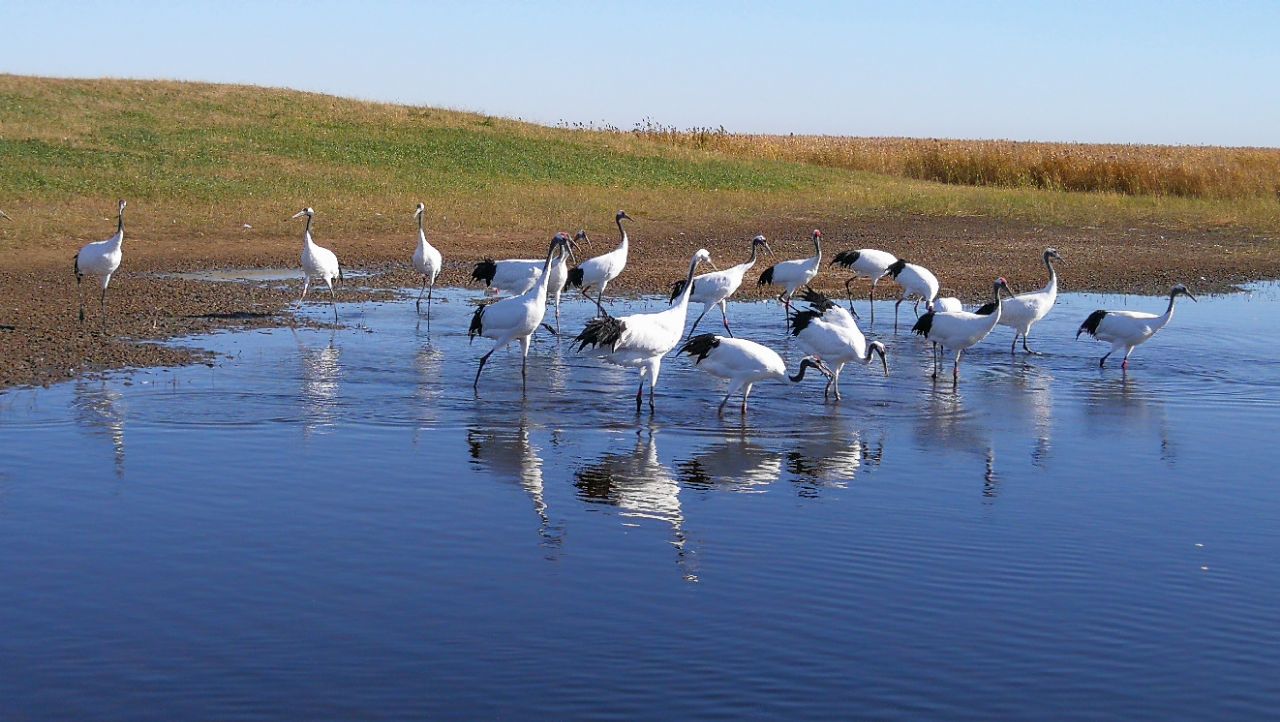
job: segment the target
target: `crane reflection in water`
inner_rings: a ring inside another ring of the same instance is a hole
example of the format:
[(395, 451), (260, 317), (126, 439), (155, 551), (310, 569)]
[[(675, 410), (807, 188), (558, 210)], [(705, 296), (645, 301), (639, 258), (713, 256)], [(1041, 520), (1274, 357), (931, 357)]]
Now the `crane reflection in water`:
[(545, 496), (543, 471), (544, 465), (539, 448), (532, 442), (530, 424), (527, 416), (522, 415), (515, 429), (508, 424), (475, 424), (467, 429), (467, 442), (470, 456), (474, 464), (504, 480), (514, 480), (529, 498), (539, 520), (538, 533), (542, 545), (550, 550), (548, 558), (554, 559), (563, 542), (564, 530), (563, 525), (552, 522)]
[(672, 469), (660, 461), (656, 439), (659, 431), (650, 425), (636, 430), (634, 447), (627, 451), (606, 453), (594, 462), (578, 468), (574, 475), (579, 498), (588, 503), (606, 504), (620, 509), (620, 515), (627, 518), (656, 520), (671, 526), (671, 546), (676, 550), (676, 560), (684, 580), (692, 582), (698, 581), (695, 551), (689, 547), (680, 497), (680, 483)]
[(123, 394), (110, 386), (106, 380), (93, 381), (82, 379), (75, 382), (73, 402), (77, 423), (89, 430), (91, 434), (108, 438), (113, 448), (114, 471), (117, 479), (123, 478), (125, 457), (125, 430), (126, 408)]

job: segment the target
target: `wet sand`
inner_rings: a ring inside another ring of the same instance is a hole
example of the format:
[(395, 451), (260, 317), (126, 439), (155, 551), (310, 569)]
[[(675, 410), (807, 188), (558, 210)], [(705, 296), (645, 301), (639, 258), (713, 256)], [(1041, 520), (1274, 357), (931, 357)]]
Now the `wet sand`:
[[(0, 387), (50, 384), (84, 373), (118, 368), (184, 364), (208, 360), (203, 351), (156, 345), (157, 341), (220, 329), (240, 329), (301, 323), (291, 312), (300, 290), (300, 280), (257, 283), (214, 282), (172, 277), (168, 273), (225, 268), (297, 268), (297, 237), (186, 241), (174, 239), (151, 240), (126, 236), (125, 259), (108, 292), (108, 333), (101, 332), (97, 281), (85, 277), (86, 323), (77, 321), (78, 299), (71, 258), (84, 241), (68, 239), (17, 252), (0, 272)], [(1198, 293), (1227, 292), (1239, 283), (1280, 277), (1280, 242), (1236, 229), (1206, 230), (1060, 228), (976, 218), (887, 218), (874, 220), (815, 222), (824, 233), (824, 255), (865, 247), (882, 248), (935, 271), (942, 283), (942, 293), (973, 300), (983, 297), (994, 277), (1005, 276), (1018, 292), (1041, 287), (1046, 277), (1040, 254), (1045, 247), (1056, 246), (1066, 261), (1059, 268), (1063, 290), (1160, 294), (1179, 281)], [(621, 294), (662, 293), (683, 274), (692, 251), (706, 246), (721, 269), (743, 261), (752, 235), (764, 232), (777, 256), (760, 261), (736, 296), (739, 300), (774, 297), (781, 289), (755, 287), (759, 271), (775, 262), (812, 255), (808, 234), (814, 219), (784, 219), (741, 229), (685, 230), (644, 221), (632, 225), (629, 268), (608, 290)], [(370, 300), (421, 282), (408, 263), (414, 241), (408, 232), (402, 236), (372, 236), (350, 239), (318, 237), (316, 241), (336, 251), (345, 268), (371, 274), (351, 279), (337, 292), (340, 302)], [(545, 249), (545, 241), (488, 236), (429, 238), (444, 253), (446, 266), (437, 283), (446, 286), (467, 286), (472, 265), (483, 257), (535, 257)], [(616, 247), (616, 228), (605, 222), (588, 230), (594, 240), (583, 256), (597, 255)], [(848, 272), (825, 265), (814, 287), (841, 294)], [(897, 286), (884, 282), (879, 298), (896, 297)], [(308, 298), (327, 304), (327, 291)], [(864, 296), (869, 284), (860, 282), (853, 288)]]

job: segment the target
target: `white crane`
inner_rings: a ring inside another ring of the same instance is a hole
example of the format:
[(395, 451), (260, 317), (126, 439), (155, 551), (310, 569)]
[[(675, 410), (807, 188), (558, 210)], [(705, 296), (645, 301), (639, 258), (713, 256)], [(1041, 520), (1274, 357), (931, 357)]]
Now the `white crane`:
[[(484, 282), (488, 288), (486, 292), (494, 294), (506, 293), (512, 295), (521, 295), (531, 290), (540, 278), (544, 259), (510, 259), (502, 260), (484, 259), (476, 264), (471, 275), (472, 280)], [(566, 247), (567, 253), (558, 254), (551, 267), (547, 291), (553, 295), (556, 320), (555, 334), (559, 334), (560, 299), (568, 277), (568, 266), (566, 260), (573, 261), (577, 240), (586, 244), (588, 240), (585, 231), (580, 230)]]
[[(620, 245), (613, 251), (587, 260), (570, 270), (568, 276), (568, 284), (581, 290), (582, 294), (597, 305), (597, 315), (603, 316), (607, 315), (602, 305), (602, 298), (608, 283), (619, 276), (625, 268), (627, 262), (629, 245), (628, 235), (622, 224), (623, 220), (633, 220), (620, 209), (614, 217), (620, 233)], [(593, 287), (598, 289), (597, 298), (591, 299), (587, 291)]]
[(301, 260), (304, 277), (304, 286), (299, 303), (305, 299), (312, 278), (320, 278), (325, 282), (331, 294), (331, 301), (335, 323), (338, 319), (336, 304), (336, 297), (333, 286), (334, 279), (342, 281), (342, 274), (337, 257), (333, 252), (314, 243), (311, 234), (311, 228), (315, 211), (310, 207), (306, 207), (293, 216), (292, 220), (306, 216), (306, 225), (304, 230)]
[(427, 241), (423, 225), (424, 221), (425, 205), (420, 202), (416, 207), (414, 215), (418, 225), (418, 243), (413, 255), (412, 261), (415, 268), (423, 277), (422, 288), (416, 302), (416, 309), (420, 314), (423, 291), (427, 291), (428, 309), (428, 328), (430, 321), (430, 311), (433, 292), (436, 279), (442, 268), (442, 254)]
[(889, 266), (889, 273), (902, 288), (902, 295), (895, 305), (894, 334), (898, 332), (898, 312), (901, 302), (915, 298), (914, 313), (919, 317), (918, 309), (920, 301), (924, 301), (927, 307), (936, 298), (940, 288), (939, 281), (933, 273), (922, 266), (899, 259)]
[(500, 348), (513, 341), (520, 342), (522, 357), (522, 395), (527, 387), (527, 356), (532, 336), (542, 323), (545, 315), (548, 283), (554, 257), (559, 253), (564, 253), (570, 240), (566, 233), (560, 232), (552, 239), (539, 279), (533, 288), (520, 295), (504, 298), (491, 304), (480, 306), (473, 315), (468, 332), (469, 339), (473, 340), (476, 335), (495, 340), (494, 346), (480, 359), (472, 389), (477, 389), (481, 372), (491, 355)]
[(122, 262), (122, 245), (124, 237), (124, 210), (127, 202), (122, 199), (118, 201), (118, 224), (116, 233), (108, 239), (87, 244), (81, 248), (74, 258), (74, 267), (80, 299), (79, 316), (80, 323), (85, 321), (84, 297), (81, 283), (83, 275), (90, 274), (98, 277), (101, 289), (100, 304), (103, 332), (106, 332), (106, 315), (105, 298), (111, 278)]
[(791, 317), (791, 332), (808, 354), (826, 363), (831, 371), (824, 397), (834, 391), (835, 400), (841, 400), (839, 385), (841, 371), (846, 364), (854, 362), (869, 366), (875, 354), (879, 356), (886, 377), (888, 373), (886, 349), (883, 343), (876, 341), (868, 343), (851, 314), (824, 295), (811, 289), (806, 289), (803, 299), (810, 304), (810, 310), (799, 311)]
[[(773, 254), (764, 236), (758, 234), (751, 242), (749, 259), (745, 262), (724, 270), (694, 276), (690, 302), (704, 304), (703, 310), (695, 320), (686, 337), (692, 337), (700, 321), (711, 308), (718, 305), (721, 311), (724, 326), (729, 336), (733, 337), (727, 318), (727, 299), (733, 295), (740, 286), (746, 273), (756, 263), (758, 250), (762, 248), (771, 254)], [(672, 283), (670, 301), (674, 302), (684, 288), (686, 282), (682, 280)]]
[(923, 336), (934, 344), (931, 354), (934, 361), (933, 379), (937, 378), (940, 352), (947, 350), (955, 352), (953, 368), (953, 386), (958, 384), (958, 367), (963, 351), (982, 341), (998, 324), (1003, 304), (1001, 292), (1012, 295), (1004, 278), (998, 278), (993, 285), (995, 307), (991, 313), (986, 314), (962, 311), (954, 312), (929, 311), (918, 319), (911, 331)]
[(964, 310), (963, 304), (959, 298), (951, 296), (944, 297), (939, 296), (926, 306), (927, 311), (950, 312), (956, 312)]
[(850, 312), (853, 312), (851, 284), (859, 278), (867, 278), (872, 282), (869, 294), (870, 312), (870, 323), (874, 326), (874, 293), (879, 281), (889, 273), (889, 269), (898, 259), (892, 254), (881, 250), (865, 248), (856, 250), (839, 252), (830, 265), (838, 264), (852, 271), (854, 275), (844, 281), (850, 304)]
[(686, 286), (673, 306), (660, 312), (637, 314), (616, 318), (607, 315), (592, 319), (575, 339), (579, 343), (578, 352), (590, 344), (596, 354), (612, 364), (640, 368), (640, 381), (636, 396), (636, 412), (640, 412), (645, 379), (649, 380), (649, 403), (651, 414), (654, 409), (654, 393), (663, 357), (678, 345), (683, 333), (692, 280), (699, 263), (710, 261), (710, 252), (700, 248), (691, 259), (686, 279)]
[(1164, 314), (1158, 316), (1153, 314), (1141, 312), (1096, 310), (1081, 324), (1076, 335), (1077, 340), (1082, 333), (1087, 333), (1097, 339), (1112, 344), (1112, 348), (1099, 360), (1099, 368), (1103, 367), (1107, 358), (1122, 348), (1125, 352), (1121, 368), (1127, 370), (1127, 359), (1135, 347), (1145, 342), (1169, 323), (1173, 315), (1176, 299), (1180, 295), (1185, 295), (1193, 301), (1198, 302), (1183, 284), (1177, 284), (1170, 289), (1168, 306)]
[[(1014, 353), (1019, 335), (1022, 337), (1024, 350), (1029, 354), (1038, 354), (1028, 347), (1026, 338), (1033, 325), (1045, 317), (1052, 309), (1056, 302), (1057, 292), (1057, 275), (1052, 260), (1063, 261), (1055, 248), (1049, 248), (1044, 251), (1043, 260), (1048, 270), (1049, 276), (1048, 284), (1039, 290), (1015, 295), (1006, 301), (1000, 317), (999, 325), (1013, 328), (1015, 332), (1009, 352)], [(993, 305), (989, 303), (978, 310), (982, 312), (989, 312)]]
[(680, 352), (695, 357), (695, 366), (719, 378), (729, 380), (729, 386), (718, 412), (722, 415), (725, 406), (733, 394), (742, 391), (742, 413), (746, 412), (748, 398), (755, 383), (769, 379), (788, 380), (795, 383), (802, 381), (808, 367), (817, 368), (830, 379), (832, 372), (819, 360), (807, 357), (801, 360), (797, 374), (793, 376), (787, 376), (785, 363), (777, 353), (762, 345), (746, 339), (727, 338), (711, 334), (704, 334), (691, 339), (680, 348)]
[(816, 252), (814, 257), (785, 261), (768, 268), (759, 277), (758, 286), (773, 285), (783, 285), (784, 291), (777, 297), (783, 305), (784, 319), (788, 317), (788, 310), (791, 309), (790, 298), (798, 288), (807, 284), (819, 273), (822, 254), (821, 244), (822, 234), (817, 228), (811, 233)]

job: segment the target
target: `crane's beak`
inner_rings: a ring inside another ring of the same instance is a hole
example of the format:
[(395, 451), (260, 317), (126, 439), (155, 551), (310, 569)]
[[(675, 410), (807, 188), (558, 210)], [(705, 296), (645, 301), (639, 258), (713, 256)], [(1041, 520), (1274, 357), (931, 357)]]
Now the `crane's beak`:
[(0, 212), (0, 218), (4, 218), (4, 219), (12, 221), (12, 218), (8, 216), (5, 212), (1, 211)]
[(1193, 301), (1198, 303), (1198, 301), (1194, 295), (1193, 295), (1188, 291), (1184, 294)]
[(706, 262), (710, 265), (713, 270), (717, 271), (719, 270), (715, 263), (709, 258), (708, 258)]
[(291, 217), (291, 219), (296, 219), (305, 216), (306, 214), (305, 210), (301, 211), (300, 211)]
[(775, 255), (770, 246), (767, 242), (763, 244), (764, 249), (767, 251), (770, 256), (774, 256)]

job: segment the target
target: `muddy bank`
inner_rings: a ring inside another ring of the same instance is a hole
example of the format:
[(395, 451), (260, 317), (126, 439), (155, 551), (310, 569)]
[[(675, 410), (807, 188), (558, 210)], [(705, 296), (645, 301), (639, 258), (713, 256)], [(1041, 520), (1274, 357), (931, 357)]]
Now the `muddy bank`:
[[(632, 226), (631, 262), (609, 291), (621, 294), (661, 293), (683, 273), (693, 249), (707, 247), (721, 269), (745, 259), (750, 236), (764, 232), (777, 255), (752, 271), (737, 298), (770, 298), (778, 290), (756, 288), (757, 272), (773, 262), (812, 255), (807, 233), (815, 226), (824, 230), (824, 255), (864, 247), (882, 248), (935, 271), (946, 294), (973, 300), (985, 294), (995, 276), (1005, 276), (1018, 291), (1040, 287), (1046, 277), (1039, 255), (1046, 246), (1056, 246), (1066, 260), (1060, 269), (1063, 290), (1159, 294), (1181, 281), (1198, 293), (1224, 292), (1246, 281), (1280, 277), (1280, 251), (1275, 240), (1233, 230), (1206, 230), (1053, 228), (971, 218), (899, 218), (822, 223), (814, 218), (790, 218), (737, 229), (683, 230), (642, 220)], [(102, 334), (96, 282), (85, 279), (86, 323), (77, 321), (77, 288), (69, 259), (83, 241), (69, 240), (18, 253), (0, 273), (0, 387), (53, 383), (81, 373), (115, 368), (183, 364), (207, 360), (202, 351), (158, 346), (155, 341), (223, 329), (241, 329), (298, 323), (291, 311), (301, 286), (297, 280), (254, 283), (214, 282), (168, 276), (172, 272), (245, 267), (297, 267), (296, 237), (201, 241), (197, 250), (183, 240), (126, 238), (125, 260), (108, 296), (109, 332)], [(343, 239), (318, 236), (318, 241), (336, 251), (346, 268), (370, 275), (351, 279), (338, 293), (342, 301), (371, 300), (420, 282), (407, 263), (414, 241), (407, 235)], [(522, 239), (493, 237), (431, 238), (447, 259), (440, 285), (468, 285), (472, 264), (483, 257), (537, 256), (546, 244), (532, 233)], [(594, 241), (583, 255), (601, 254), (616, 246), (616, 230), (607, 221), (589, 230)], [(825, 266), (814, 286), (831, 292), (842, 291), (847, 272)], [(895, 296), (897, 287), (883, 284), (882, 298)], [(866, 282), (854, 286), (865, 295)]]

